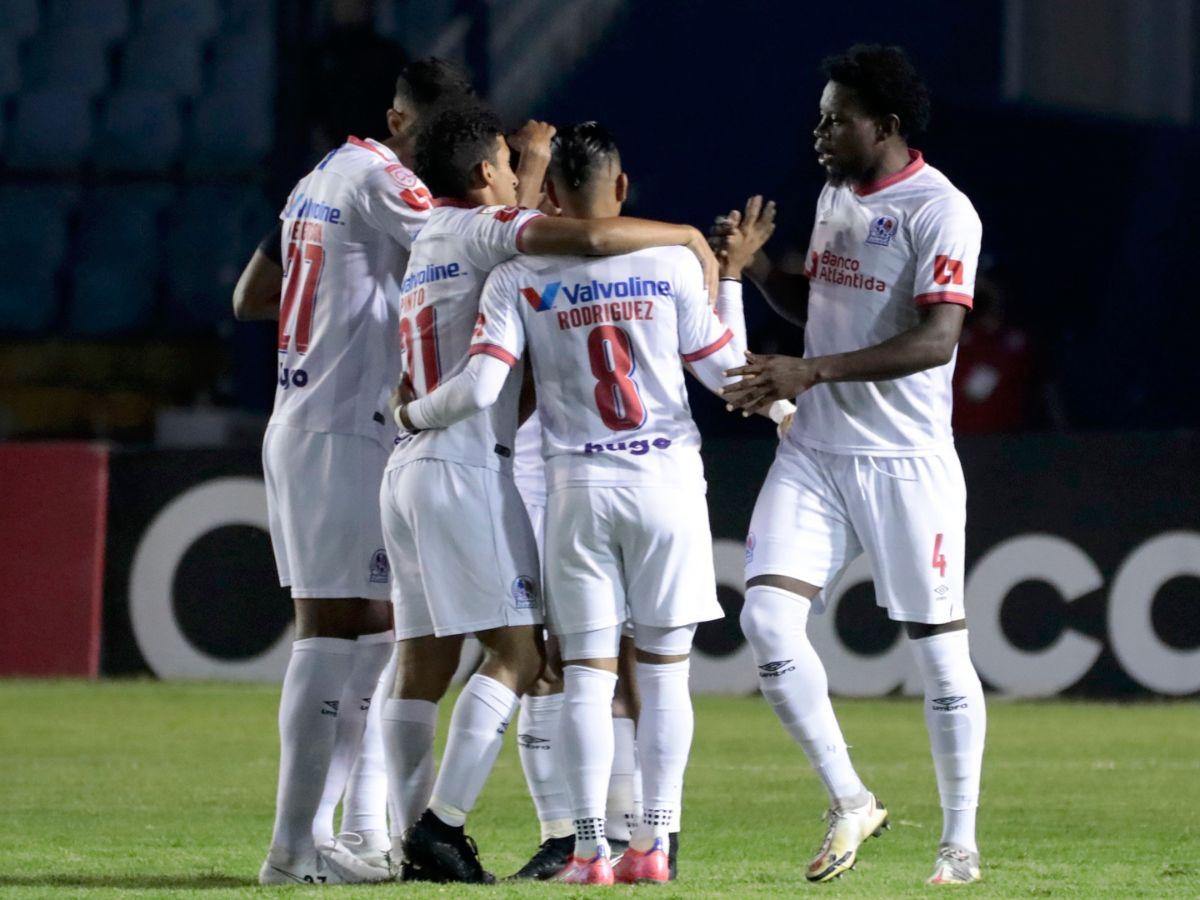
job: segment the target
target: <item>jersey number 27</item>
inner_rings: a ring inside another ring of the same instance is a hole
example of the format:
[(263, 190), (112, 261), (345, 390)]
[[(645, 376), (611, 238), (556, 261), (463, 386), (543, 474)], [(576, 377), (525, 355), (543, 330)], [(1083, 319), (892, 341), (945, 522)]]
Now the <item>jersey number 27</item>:
[[(294, 334), (297, 353), (302, 355), (307, 352), (311, 337), (316, 291), (323, 265), (323, 249), (320, 244), (304, 241), (291, 241), (288, 246), (287, 259), (287, 269), (284, 281), (279, 320), (278, 350), (287, 351)], [(291, 332), (288, 330), (298, 298), (299, 306), (295, 311), (295, 322)]]

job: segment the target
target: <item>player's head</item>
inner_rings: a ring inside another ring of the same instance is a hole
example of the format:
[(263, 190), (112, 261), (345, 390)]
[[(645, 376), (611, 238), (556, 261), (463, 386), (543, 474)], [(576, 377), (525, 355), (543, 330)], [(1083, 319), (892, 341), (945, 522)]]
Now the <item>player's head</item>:
[(442, 105), (461, 102), (473, 96), (473, 88), (466, 74), (456, 66), (439, 58), (429, 57), (409, 63), (397, 78), (392, 105), (386, 113), (389, 131), (398, 146), (398, 155), (410, 166), (418, 123), (429, 116)]
[(907, 144), (909, 137), (924, 130), (928, 122), (930, 107), (928, 91), (903, 49), (897, 47), (858, 44), (844, 53), (824, 59), (822, 68), (828, 80), (820, 100), (819, 120), (814, 132), (818, 160), (834, 183), (857, 180), (873, 169), (890, 144)]
[(552, 154), (548, 172), (547, 186), (551, 202), (562, 209), (565, 215), (575, 217), (598, 217), (618, 215), (628, 192), (628, 177), (622, 170), (619, 152), (611, 133), (597, 122), (589, 121), (558, 130), (552, 142)]
[(469, 102), (449, 107), (436, 112), (426, 127), (422, 128), (416, 142), (415, 171), (435, 196), (474, 201), (489, 205), (515, 205), (517, 201), (517, 178), (512, 169), (510, 151), (499, 119), (490, 109), (478, 103)]

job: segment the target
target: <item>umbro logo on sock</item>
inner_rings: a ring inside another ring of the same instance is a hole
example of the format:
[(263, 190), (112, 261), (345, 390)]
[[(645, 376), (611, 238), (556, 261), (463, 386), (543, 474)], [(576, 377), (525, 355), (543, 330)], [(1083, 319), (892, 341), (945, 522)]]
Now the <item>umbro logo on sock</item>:
[(360, 709), (362, 711), (369, 711), (371, 703), (371, 697), (361, 698)]
[(538, 737), (531, 734), (518, 734), (518, 741), (523, 748), (530, 749), (549, 749), (550, 739)]
[(948, 697), (936, 698), (931, 701), (932, 709), (936, 711), (951, 711), (968, 707), (967, 703), (963, 702), (966, 698), (963, 696), (946, 696)]
[(323, 701), (323, 708), (321, 710), (321, 714), (326, 715), (337, 716), (338, 714), (339, 701), (334, 700), (332, 701)]
[(788, 672), (794, 671), (795, 667), (791, 665), (793, 659), (775, 661), (764, 664), (758, 666), (761, 677), (768, 678), (775, 677), (779, 677)]

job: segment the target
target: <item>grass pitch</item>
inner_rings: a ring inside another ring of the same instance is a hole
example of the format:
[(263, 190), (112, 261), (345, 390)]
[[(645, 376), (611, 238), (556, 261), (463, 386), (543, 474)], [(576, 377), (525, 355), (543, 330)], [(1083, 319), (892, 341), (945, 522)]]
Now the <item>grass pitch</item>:
[[(337, 888), (258, 888), (254, 881), (269, 841), (276, 770), (276, 687), (218, 684), (108, 683), (1, 681), (0, 897), (193, 895), (204, 898), (321, 890), (340, 896), (579, 896), (598, 890), (536, 885), (467, 888), (397, 885)], [(980, 834), (986, 883), (968, 889), (973, 896), (1200, 897), (1200, 706), (1194, 703), (1129, 705), (993, 702), (990, 715)], [(836, 704), (861, 775), (892, 810), (893, 830), (865, 846), (856, 869), (830, 885), (805, 884), (802, 869), (822, 836), (823, 793), (800, 755), (761, 700), (699, 697), (696, 736), (685, 799), (680, 881), (668, 887), (612, 888), (665, 898), (726, 895), (876, 897), (926, 896), (933, 889), (924, 886), (940, 831), (940, 813), (920, 706), (917, 700), (841, 701)], [(537, 828), (511, 740), (469, 824), (487, 867), (501, 875), (515, 870), (536, 846)]]

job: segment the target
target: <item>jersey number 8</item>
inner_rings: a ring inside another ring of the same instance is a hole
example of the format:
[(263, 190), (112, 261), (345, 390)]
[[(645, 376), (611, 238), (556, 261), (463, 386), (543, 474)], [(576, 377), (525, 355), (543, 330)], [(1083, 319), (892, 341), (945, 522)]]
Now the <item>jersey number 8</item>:
[(587, 344), (592, 374), (598, 381), (593, 394), (603, 423), (614, 431), (632, 430), (640, 427), (645, 423), (646, 413), (636, 384), (631, 377), (636, 368), (631, 341), (627, 333), (621, 328), (611, 325), (600, 325), (589, 333)]

